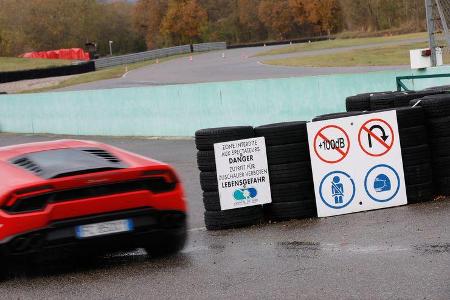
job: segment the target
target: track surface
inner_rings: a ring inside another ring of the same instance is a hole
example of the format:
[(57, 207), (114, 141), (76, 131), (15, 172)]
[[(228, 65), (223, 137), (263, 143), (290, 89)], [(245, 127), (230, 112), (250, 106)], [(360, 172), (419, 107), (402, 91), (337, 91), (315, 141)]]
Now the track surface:
[[(120, 138), (90, 137), (92, 139), (108, 143), (173, 164), (179, 172), (184, 183), (190, 208), (190, 235), (187, 247), (179, 254), (169, 258), (154, 260), (148, 259), (143, 250), (110, 256), (90, 263), (76, 262), (64, 265), (18, 270), (16, 277), (7, 279), (0, 283), (0, 299), (224, 299), (319, 299), (448, 299), (450, 292), (450, 204), (448, 199), (421, 204), (330, 218), (302, 220), (258, 226), (251, 228), (218, 232), (207, 232), (203, 228), (201, 194), (195, 162), (195, 151), (193, 140), (180, 140), (176, 141)], [(56, 139), (56, 136), (33, 136), (0, 134), (0, 145)]]
[(303, 67), (289, 67), (264, 65), (259, 61), (282, 58), (336, 53), (379, 46), (398, 45), (425, 41), (425, 39), (412, 39), (408, 40), (333, 49), (328, 49), (271, 56), (251, 57), (260, 52), (286, 46), (280, 46), (234, 49), (222, 51), (218, 51), (194, 55), (192, 61), (187, 57), (180, 58), (131, 71), (121, 78), (94, 82), (64, 88), (59, 91), (75, 90), (103, 89), (172, 84), (194, 83), (274, 78), (280, 78), (344, 73), (360, 73), (372, 71), (405, 69), (410, 66), (363, 67), (337, 67), (325, 68)]

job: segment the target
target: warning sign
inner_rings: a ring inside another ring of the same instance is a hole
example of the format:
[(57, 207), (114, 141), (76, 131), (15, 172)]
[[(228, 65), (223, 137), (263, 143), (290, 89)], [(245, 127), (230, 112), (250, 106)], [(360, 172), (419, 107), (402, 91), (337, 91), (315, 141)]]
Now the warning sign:
[(255, 138), (214, 144), (215, 159), (216, 163), (218, 186), (221, 208), (222, 210), (226, 210), (244, 207), (271, 203), (271, 194), (265, 141), (264, 137)]
[(318, 158), (324, 162), (332, 164), (337, 163), (343, 160), (347, 155), (349, 151), (350, 147), (350, 143), (348, 135), (345, 130), (338, 126), (334, 125), (327, 125), (319, 130), (316, 135), (314, 139), (314, 146), (313, 148)]
[(309, 123), (308, 131), (311, 161), (312, 166), (318, 216), (323, 217), (396, 206), (406, 204), (407, 202), (399, 135), (398, 134), (397, 116), (395, 111), (384, 112)]
[(365, 153), (371, 156), (381, 156), (389, 152), (393, 145), (395, 140), (395, 136), (392, 128), (389, 123), (382, 119), (370, 119), (361, 126), (358, 136), (358, 141), (361, 148)]

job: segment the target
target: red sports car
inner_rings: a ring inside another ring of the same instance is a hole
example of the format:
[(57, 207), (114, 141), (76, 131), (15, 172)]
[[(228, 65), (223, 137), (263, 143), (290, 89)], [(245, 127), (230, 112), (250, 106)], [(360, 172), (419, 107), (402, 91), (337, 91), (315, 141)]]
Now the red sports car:
[(183, 247), (186, 239), (186, 205), (182, 187), (174, 171), (169, 165), (153, 160), (98, 142), (72, 140), (59, 140), (55, 141), (25, 144), (0, 148), (0, 252), (4, 256), (40, 253), (53, 249), (80, 253), (90, 253), (90, 251), (112, 251), (142, 247), (152, 254), (157, 255), (166, 254), (178, 251)]

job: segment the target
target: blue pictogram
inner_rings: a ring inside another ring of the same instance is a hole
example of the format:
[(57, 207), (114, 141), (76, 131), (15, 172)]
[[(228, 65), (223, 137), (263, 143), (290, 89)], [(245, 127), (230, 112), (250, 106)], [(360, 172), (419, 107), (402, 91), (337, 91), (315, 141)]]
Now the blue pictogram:
[(335, 204), (339, 204), (343, 203), (344, 192), (344, 188), (340, 178), (339, 176), (335, 176), (333, 179), (332, 183), (331, 184), (332, 194), (333, 198), (334, 196)]
[(246, 189), (238, 189), (234, 191), (233, 196), (235, 200), (240, 201), (251, 199), (255, 198), (257, 195), (257, 190), (254, 188), (248, 188)]
[(327, 174), (322, 180), (320, 184), (319, 191), (320, 196), (323, 203), (327, 206), (334, 209), (340, 209), (345, 207), (349, 205), (353, 200), (355, 196), (355, 185), (353, 179), (347, 173), (340, 171), (334, 171)]
[(391, 200), (396, 197), (400, 188), (400, 178), (398, 172), (392, 167), (388, 165), (384, 164), (380, 164), (373, 167), (368, 171), (365, 177), (364, 184), (367, 195), (373, 200), (377, 202), (387, 202)]
[(375, 178), (374, 183), (374, 188), (376, 192), (381, 192), (390, 191), (391, 189), (391, 182), (389, 178), (386, 174), (380, 174)]

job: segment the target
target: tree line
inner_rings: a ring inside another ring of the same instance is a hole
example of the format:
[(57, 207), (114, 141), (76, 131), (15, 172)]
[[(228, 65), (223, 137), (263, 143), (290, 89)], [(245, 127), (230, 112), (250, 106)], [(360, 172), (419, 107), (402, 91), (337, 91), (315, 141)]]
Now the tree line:
[(83, 47), (85, 43), (95, 41), (98, 45), (99, 54), (106, 55), (109, 51), (108, 41), (113, 41), (114, 53), (128, 53), (169, 46), (208, 41), (226, 41), (233, 44), (270, 40), (277, 40), (334, 34), (345, 31), (369, 32), (401, 28), (407, 31), (425, 30), (425, 9), (423, 0), (139, 0), (134, 2), (115, 0), (0, 0), (0, 56), (10, 56), (29, 51), (41, 51), (62, 48)]

